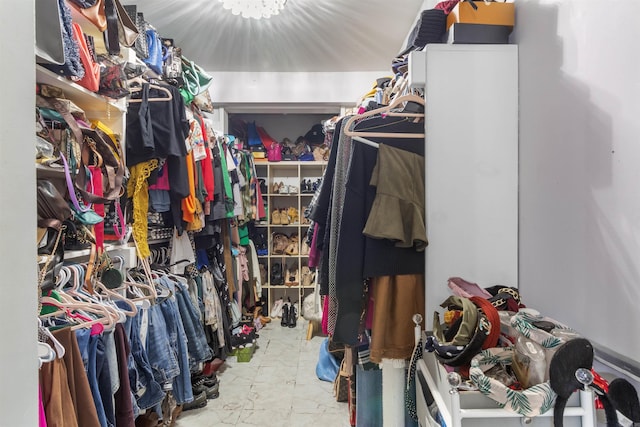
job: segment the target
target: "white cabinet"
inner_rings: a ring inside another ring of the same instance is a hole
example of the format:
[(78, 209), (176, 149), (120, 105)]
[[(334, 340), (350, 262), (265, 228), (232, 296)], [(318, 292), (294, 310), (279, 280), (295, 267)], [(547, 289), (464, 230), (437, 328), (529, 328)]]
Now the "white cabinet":
[[(446, 285), (449, 277), (458, 276), (485, 286), (497, 285), (518, 286), (518, 47), (514, 45), (436, 45), (427, 45), (423, 55), (413, 55), (411, 61), (425, 61), (424, 76), (412, 76), (413, 86), (425, 81), (426, 121), (426, 217), (429, 245), (426, 250), (426, 309), (427, 319), (451, 293)], [(421, 426), (437, 426), (427, 407), (430, 394), (447, 427), (472, 426), (519, 426), (526, 421), (523, 417), (499, 407), (496, 402), (476, 391), (452, 391), (447, 381), (447, 372), (431, 353), (418, 362), (416, 377), (417, 407)], [(565, 411), (565, 425), (594, 426), (593, 396), (588, 391), (572, 396)], [(533, 425), (552, 426), (552, 411), (530, 420)]]
[(518, 274), (518, 47), (514, 45), (453, 45), (429, 44), (426, 48), (426, 85), (425, 90), (426, 114), (426, 219), (429, 244), (426, 250), (426, 308), (427, 318), (449, 294), (446, 284), (449, 277), (458, 276), (485, 286), (496, 284), (517, 286)]
[[(267, 187), (267, 192), (264, 196), (266, 203), (267, 221), (256, 222), (257, 230), (268, 238), (268, 254), (259, 256), (259, 262), (266, 266), (268, 281), (262, 287), (267, 296), (268, 306), (272, 306), (274, 301), (281, 297), (286, 301), (289, 297), (292, 303), (298, 302), (300, 307), (303, 297), (313, 292), (314, 283), (303, 285), (302, 268), (308, 265), (308, 252), (303, 249), (302, 241), (304, 240), (310, 224), (304, 221), (304, 211), (309, 205), (313, 197), (315, 186), (323, 175), (326, 165), (325, 161), (283, 161), (281, 162), (256, 162), (256, 168), (259, 179), (264, 179)], [(282, 234), (290, 238), (297, 235), (298, 245), (295, 249), (296, 254), (292, 255), (285, 253), (273, 253), (273, 237), (274, 233)], [(284, 225), (278, 217), (284, 215), (291, 208), (296, 209), (298, 216), (297, 220), (288, 219), (289, 224)], [(272, 282), (273, 275), (278, 269), (282, 272), (284, 284), (276, 284)], [(288, 286), (286, 272), (293, 273), (297, 270), (296, 285)]]

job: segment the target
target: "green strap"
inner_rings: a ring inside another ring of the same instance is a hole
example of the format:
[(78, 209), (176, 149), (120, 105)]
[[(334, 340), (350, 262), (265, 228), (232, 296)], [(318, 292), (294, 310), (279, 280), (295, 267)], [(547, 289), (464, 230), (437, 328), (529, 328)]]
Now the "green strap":
[(229, 173), (227, 166), (226, 155), (226, 146), (218, 141), (221, 161), (222, 171), (224, 186), (226, 214), (226, 218), (233, 218), (233, 195)]

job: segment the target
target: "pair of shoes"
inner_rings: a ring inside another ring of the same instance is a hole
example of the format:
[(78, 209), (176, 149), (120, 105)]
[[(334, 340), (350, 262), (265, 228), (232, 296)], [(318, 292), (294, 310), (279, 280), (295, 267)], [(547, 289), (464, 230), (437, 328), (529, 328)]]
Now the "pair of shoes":
[(271, 224), (274, 225), (289, 225), (290, 221), (290, 219), (287, 210), (283, 209), (276, 209), (272, 212), (271, 219)]
[(307, 206), (303, 206), (301, 210), (302, 214), (301, 215), (300, 223), (303, 225), (307, 225), (310, 224), (310, 220), (308, 218), (309, 213), (308, 210)]
[(254, 330), (248, 334), (244, 333), (240, 333), (231, 335), (231, 339), (230, 340), (232, 348), (240, 348), (251, 347), (257, 339), (257, 337)]
[(295, 328), (297, 323), (298, 310), (298, 306), (297, 302), (292, 304), (290, 300), (284, 304), (283, 309), (283, 313), (281, 322), (281, 326), (291, 328)]
[(285, 253), (292, 256), (298, 255), (299, 251), (299, 242), (298, 235), (293, 233), (289, 239), (290, 244), (286, 246)]
[(214, 399), (219, 397), (219, 383), (208, 384), (204, 382), (198, 384), (192, 384), (192, 387), (194, 396), (201, 394), (203, 391), (206, 395), (207, 399)]
[(274, 304), (271, 310), (270, 317), (274, 319), (280, 317), (282, 317), (283, 311), (283, 307), (284, 303), (282, 297), (274, 302)]
[(280, 263), (274, 263), (272, 266), (271, 279), (269, 284), (272, 286), (280, 285), (284, 285), (284, 281), (282, 267)]
[(183, 412), (189, 410), (202, 408), (207, 405), (207, 395), (205, 390), (197, 394), (194, 393), (194, 400), (191, 402), (183, 404), (182, 409)]
[(303, 179), (301, 183), (301, 192), (304, 193), (312, 193), (313, 191), (312, 186), (312, 182), (311, 180)]
[(285, 286), (289, 287), (296, 286), (299, 284), (299, 271), (296, 265), (295, 264), (290, 267), (287, 267), (286, 273), (285, 276)]

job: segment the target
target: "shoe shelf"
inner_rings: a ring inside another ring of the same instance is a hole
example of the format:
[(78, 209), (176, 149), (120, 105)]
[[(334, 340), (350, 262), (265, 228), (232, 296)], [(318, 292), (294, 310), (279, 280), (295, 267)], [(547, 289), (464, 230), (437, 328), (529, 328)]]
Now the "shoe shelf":
[(286, 303), (289, 299), (292, 304), (296, 303), (299, 309), (305, 296), (311, 293), (314, 288), (313, 276), (308, 267), (308, 246), (303, 243), (310, 224), (303, 218), (304, 211), (309, 204), (322, 177), (327, 163), (314, 161), (310, 162), (284, 161), (256, 163), (256, 169), (258, 177), (262, 183), (268, 218), (266, 222), (256, 223), (259, 232), (264, 234), (268, 249), (268, 255), (258, 257), (260, 262), (265, 266), (267, 280), (263, 285), (263, 293), (268, 302), (268, 307), (272, 308), (274, 303), (282, 298)]

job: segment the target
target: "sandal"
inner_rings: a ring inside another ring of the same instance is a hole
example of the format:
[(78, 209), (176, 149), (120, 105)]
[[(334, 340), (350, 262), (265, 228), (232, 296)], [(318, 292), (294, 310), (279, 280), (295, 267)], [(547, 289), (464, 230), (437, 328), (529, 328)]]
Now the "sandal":
[(271, 224), (275, 225), (279, 225), (282, 224), (282, 217), (280, 211), (277, 209), (275, 209), (272, 214), (271, 219)]

